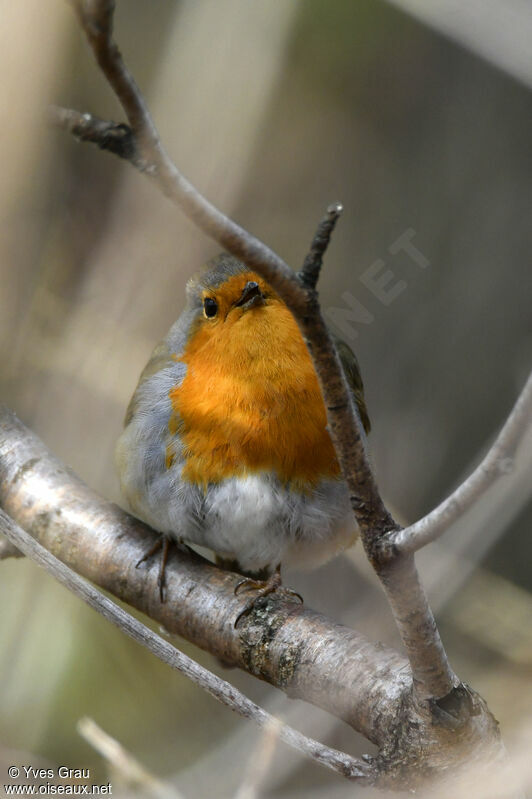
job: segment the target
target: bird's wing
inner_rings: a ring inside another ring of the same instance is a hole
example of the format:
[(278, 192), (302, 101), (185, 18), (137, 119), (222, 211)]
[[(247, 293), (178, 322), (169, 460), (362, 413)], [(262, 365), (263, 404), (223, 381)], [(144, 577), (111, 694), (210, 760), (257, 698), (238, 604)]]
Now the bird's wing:
[(364, 393), (364, 387), (357, 358), (347, 343), (330, 331), (341, 361), (348, 384), (354, 397), (360, 418), (366, 434), (369, 434), (371, 426), (365, 402)]
[(126, 427), (138, 411), (140, 399), (139, 390), (142, 385), (147, 379), (161, 370), (175, 362), (172, 357), (165, 339), (156, 346), (151, 355), (139, 378), (137, 386), (128, 406), (125, 417), (124, 424)]

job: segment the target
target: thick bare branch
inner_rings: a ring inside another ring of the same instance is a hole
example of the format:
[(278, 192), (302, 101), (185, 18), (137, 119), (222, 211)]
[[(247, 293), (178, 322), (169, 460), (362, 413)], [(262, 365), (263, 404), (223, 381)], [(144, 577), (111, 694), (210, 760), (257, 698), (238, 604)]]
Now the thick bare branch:
[(532, 425), (532, 373), (528, 379), (511, 413), (498, 436), (481, 463), (463, 483), (443, 502), (425, 517), (408, 527), (390, 534), (383, 538), (380, 544), (385, 555), (393, 557), (397, 552), (411, 553), (416, 551), (435, 540), (448, 530), (450, 526), (466, 513), (482, 495), (486, 493), (497, 480), (511, 473), (516, 454), (523, 437)]
[[(141, 154), (140, 163), (132, 162), (154, 180), (166, 195), (174, 202), (210, 237), (265, 278), (281, 296), (291, 310), (305, 340), (314, 363), (327, 409), (329, 428), (340, 466), (349, 489), (352, 506), (366, 551), (383, 582), (400, 630), (414, 674), (414, 687), (425, 696), (444, 697), (458, 684), (442, 645), (432, 613), (420, 586), (413, 563), (393, 569), (385, 562), (381, 571), (379, 541), (385, 535), (400, 529), (383, 503), (367, 457), (358, 417), (354, 407), (335, 347), (323, 318), (315, 289), (306, 287), (293, 270), (265, 244), (236, 224), (205, 199), (180, 172), (164, 150), (147, 106), (112, 37), (113, 3), (108, 0), (73, 0), (82, 26), (99, 65), (123, 107), (136, 140), (136, 150)], [(414, 577), (416, 590), (411, 593), (402, 580), (406, 575)], [(408, 605), (406, 597), (418, 603), (413, 608)], [(321, 243), (312, 248), (319, 254)], [(317, 269), (313, 266), (313, 279), (317, 277)]]
[(412, 687), (407, 661), (388, 648), (371, 645), (366, 638), (298, 604), (276, 596), (264, 600), (262, 606), (235, 629), (234, 621), (246, 600), (234, 594), (234, 588), (241, 576), (221, 570), (188, 550), (172, 550), (167, 565), (167, 600), (162, 604), (159, 599), (156, 563), (135, 568), (136, 563), (154, 542), (154, 531), (119, 508), (100, 498), (49, 453), (44, 444), (7, 409), (0, 406), (0, 506), (64, 564), (155, 619), (170, 632), (179, 634), (231, 665), (237, 666), (285, 690), (291, 697), (304, 698), (345, 719), (377, 744), (386, 734), (379, 723), (395, 711), (387, 709), (391, 695), (397, 703)]
[[(187, 677), (233, 711), (263, 727), (275, 724), (275, 719), (268, 713), (227, 682), (212, 673), (173, 646), (110, 600), (52, 554), (17, 524), (0, 507), (0, 531), (28, 557), (36, 562), (67, 588), (130, 637), (148, 649), (158, 658)], [(370, 779), (376, 774), (369, 764), (355, 759), (346, 754), (329, 748), (285, 725), (280, 725), (278, 738), (307, 756), (350, 779)]]
[[(153, 543), (155, 533), (122, 510), (97, 496), (47, 451), (43, 444), (6, 409), (0, 408), (0, 504), (11, 517), (63, 563), (150, 616), (170, 632), (177, 633), (231, 665), (235, 665), (284, 690), (290, 697), (306, 699), (343, 719), (379, 746), (379, 783), (417, 785), (436, 770), (467, 762), (470, 756), (499, 750), (498, 729), (482, 700), (461, 685), (442, 700), (422, 700), (414, 695), (410, 667), (405, 659), (385, 646), (370, 643), (364, 636), (282, 597), (268, 597), (235, 629), (234, 620), (246, 599), (233, 595), (239, 575), (222, 571), (193, 553), (183, 550), (172, 552), (167, 569), (167, 600), (161, 604), (157, 587), (157, 566), (135, 569), (135, 564)], [(349, 756), (336, 753), (338, 770), (349, 776), (367, 772)], [(325, 750), (313, 748), (317, 760)], [(464, 698), (470, 712), (462, 713)], [(237, 696), (231, 687), (230, 701)]]

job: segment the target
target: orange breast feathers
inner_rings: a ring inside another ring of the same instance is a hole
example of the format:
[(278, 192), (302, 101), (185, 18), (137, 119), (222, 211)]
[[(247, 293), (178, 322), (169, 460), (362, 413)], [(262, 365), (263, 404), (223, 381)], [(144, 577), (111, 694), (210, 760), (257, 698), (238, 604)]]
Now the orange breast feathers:
[[(264, 281), (252, 272), (234, 276), (216, 290), (205, 292), (205, 296), (215, 296), (219, 307), (218, 318), (214, 321), (202, 317), (194, 326), (185, 349), (178, 359), (187, 365), (186, 375), (181, 385), (169, 392), (174, 413), (170, 423), (170, 431), (179, 435), (184, 446), (185, 464), (182, 478), (204, 486), (232, 476), (243, 476), (259, 472), (274, 472), (281, 481), (301, 490), (308, 490), (321, 479), (338, 476), (339, 468), (327, 428), (326, 412), (314, 368), (298, 327), (284, 304)], [(257, 281), (266, 298), (263, 305), (246, 309), (235, 307), (230, 298), (238, 297), (247, 280)]]

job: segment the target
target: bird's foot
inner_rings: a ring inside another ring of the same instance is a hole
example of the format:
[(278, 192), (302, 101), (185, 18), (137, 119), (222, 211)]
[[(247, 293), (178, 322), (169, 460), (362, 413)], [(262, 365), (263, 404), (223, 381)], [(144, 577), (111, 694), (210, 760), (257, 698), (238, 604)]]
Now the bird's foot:
[(271, 575), (265, 580), (260, 580), (249, 578), (245, 578), (239, 581), (235, 587), (234, 591), (237, 595), (243, 591), (250, 590), (255, 592), (255, 595), (249, 599), (243, 609), (238, 615), (235, 621), (234, 625), (236, 628), (241, 619), (250, 614), (255, 607), (258, 600), (273, 593), (282, 593), (292, 598), (298, 599), (302, 603), (304, 601), (300, 594), (292, 589), (283, 586), (281, 577), (280, 564)]

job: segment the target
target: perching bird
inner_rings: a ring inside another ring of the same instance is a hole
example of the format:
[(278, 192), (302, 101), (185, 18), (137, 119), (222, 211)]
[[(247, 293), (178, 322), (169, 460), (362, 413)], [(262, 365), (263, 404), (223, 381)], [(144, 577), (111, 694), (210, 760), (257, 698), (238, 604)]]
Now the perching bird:
[[(245, 581), (263, 595), (280, 586), (280, 564), (307, 567), (318, 566), (356, 539), (356, 524), (327, 427), (326, 411), (311, 358), (291, 312), (267, 282), (231, 256), (223, 254), (212, 260), (201, 275), (187, 284), (187, 306), (162, 343), (157, 346), (143, 371), (127, 411), (124, 429), (117, 446), (117, 464), (124, 495), (136, 515), (170, 539), (210, 547), (223, 562), (232, 562), (244, 575), (270, 575), (265, 582)], [(335, 340), (365, 431), (370, 431), (357, 359), (344, 342)]]

